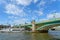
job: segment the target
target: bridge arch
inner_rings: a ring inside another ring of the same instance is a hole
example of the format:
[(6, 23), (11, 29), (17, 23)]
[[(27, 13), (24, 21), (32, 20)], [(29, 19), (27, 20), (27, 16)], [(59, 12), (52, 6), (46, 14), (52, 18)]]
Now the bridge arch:
[(50, 28), (60, 26), (60, 21), (59, 23), (55, 23), (47, 24), (37, 28), (36, 30), (48, 30)]

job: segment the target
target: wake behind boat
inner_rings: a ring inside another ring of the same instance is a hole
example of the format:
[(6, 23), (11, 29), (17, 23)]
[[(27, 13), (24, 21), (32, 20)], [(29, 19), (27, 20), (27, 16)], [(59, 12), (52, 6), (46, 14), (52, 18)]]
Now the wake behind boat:
[(56, 27), (53, 28), (48, 30), (48, 34), (54, 38), (56, 39), (60, 39), (60, 26)]

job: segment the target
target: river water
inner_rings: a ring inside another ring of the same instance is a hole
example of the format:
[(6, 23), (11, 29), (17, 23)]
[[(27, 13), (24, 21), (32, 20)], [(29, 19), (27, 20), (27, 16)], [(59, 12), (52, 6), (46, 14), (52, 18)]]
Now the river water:
[(0, 33), (0, 40), (50, 40), (51, 39), (49, 35), (47, 34), (49, 33), (31, 33), (25, 32), (22, 32), (18, 33)]

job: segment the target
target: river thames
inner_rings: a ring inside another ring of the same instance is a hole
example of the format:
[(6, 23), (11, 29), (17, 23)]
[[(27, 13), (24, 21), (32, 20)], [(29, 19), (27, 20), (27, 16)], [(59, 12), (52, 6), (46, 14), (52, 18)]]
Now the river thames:
[(21, 32), (19, 33), (0, 33), (0, 40), (51, 40), (50, 35), (49, 37), (48, 33), (31, 33), (25, 32)]

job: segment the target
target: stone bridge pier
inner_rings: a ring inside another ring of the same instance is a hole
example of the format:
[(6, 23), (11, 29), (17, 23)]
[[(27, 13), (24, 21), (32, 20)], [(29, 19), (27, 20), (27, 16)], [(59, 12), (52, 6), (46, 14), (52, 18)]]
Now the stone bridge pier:
[(36, 32), (35, 21), (34, 19), (32, 22), (32, 32)]

